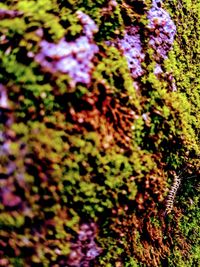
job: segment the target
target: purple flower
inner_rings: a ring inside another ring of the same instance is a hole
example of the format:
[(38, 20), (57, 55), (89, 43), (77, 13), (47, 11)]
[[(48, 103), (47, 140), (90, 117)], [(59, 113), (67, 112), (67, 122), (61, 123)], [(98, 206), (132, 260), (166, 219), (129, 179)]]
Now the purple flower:
[(150, 37), (149, 44), (155, 51), (158, 57), (162, 60), (166, 58), (169, 51), (172, 47), (174, 40), (174, 39), (176, 32), (176, 27), (172, 20), (170, 16), (165, 10), (160, 7), (159, 3), (162, 1), (154, 0), (152, 4), (152, 8), (148, 11), (147, 16), (149, 20), (148, 29), (149, 27), (150, 33)]
[(135, 79), (143, 75), (144, 71), (141, 66), (141, 62), (145, 61), (144, 60), (145, 55), (142, 51), (142, 47), (139, 33), (138, 32), (138, 27), (133, 26), (131, 27), (127, 27), (126, 30), (123, 40), (118, 38), (116, 39), (117, 40), (105, 42), (109, 45), (113, 45), (120, 49), (123, 53), (127, 61), (130, 72), (133, 78)]
[(0, 107), (3, 108), (9, 108), (9, 106), (7, 94), (5, 87), (1, 84), (0, 85)]
[(67, 74), (71, 77), (72, 81), (71, 85), (75, 86), (78, 82), (86, 84), (89, 84), (91, 80), (91, 74), (93, 67), (92, 60), (94, 56), (99, 50), (98, 46), (93, 42), (93, 35), (98, 29), (96, 25), (92, 19), (87, 15), (78, 10), (77, 15), (80, 21), (83, 26), (83, 31), (84, 35), (79, 37), (75, 41), (67, 42), (63, 37), (57, 44), (53, 43), (50, 43), (45, 40), (41, 41), (40, 45), (41, 49), (39, 53), (35, 56), (35, 60), (40, 63), (40, 65), (48, 70), (53, 73), (59, 71)]

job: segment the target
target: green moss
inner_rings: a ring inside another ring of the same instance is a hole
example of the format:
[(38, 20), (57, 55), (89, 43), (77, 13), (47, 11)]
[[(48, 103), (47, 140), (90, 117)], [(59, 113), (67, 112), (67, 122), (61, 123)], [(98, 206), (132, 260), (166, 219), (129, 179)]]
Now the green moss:
[(23, 215), (14, 214), (10, 214), (5, 212), (3, 213), (1, 213), (0, 220), (0, 226), (1, 230), (5, 228), (3, 227), (8, 227), (10, 229), (20, 228), (24, 225), (25, 219)]
[[(171, 215), (164, 217), (165, 208), (164, 200), (173, 177), (183, 165), (187, 165), (186, 176), (192, 173), (198, 175), (199, 161), (197, 157), (200, 153), (199, 138), (200, 123), (199, 118), (200, 109), (199, 90), (200, 86), (199, 71), (199, 60), (200, 44), (198, 40), (200, 6), (198, 1), (165, 1), (163, 6), (168, 9), (177, 27), (177, 34), (173, 49), (162, 65), (164, 72), (159, 79), (154, 75), (155, 62), (153, 52), (148, 46), (147, 18), (144, 11), (150, 8), (150, 0), (138, 8), (130, 1), (118, 1), (117, 7), (108, 12), (108, 1), (41, 0), (33, 1), (16, 1), (11, 5), (9, 0), (0, 4), (0, 8), (21, 10), (24, 14), (15, 18), (0, 19), (1, 44), (0, 59), (1, 66), (0, 83), (5, 85), (11, 105), (11, 111), (1, 111), (11, 118), (11, 125), (1, 125), (1, 130), (6, 132), (10, 148), (9, 155), (1, 155), (4, 177), (8, 162), (13, 162), (15, 171), (2, 179), (1, 186), (13, 186), (13, 193), (22, 197), (23, 205), (14, 212), (2, 204), (0, 206), (0, 237), (9, 245), (7, 250), (2, 249), (11, 266), (34, 265), (50, 266), (55, 264), (62, 265), (62, 258), (67, 262), (71, 241), (76, 239), (81, 223), (93, 221), (100, 226), (96, 238), (103, 251), (95, 262), (93, 266), (147, 266), (167, 264), (169, 266), (195, 266), (199, 259), (199, 238), (198, 183), (197, 179), (183, 179)], [(94, 69), (91, 75), (92, 81), (90, 85), (77, 84), (72, 89), (69, 76), (59, 73), (51, 74), (41, 68), (27, 53), (38, 53), (40, 41), (44, 38), (51, 42), (58, 42), (63, 36), (70, 40), (77, 39), (82, 33), (82, 27), (76, 15), (76, 10), (81, 10), (90, 16), (100, 28), (94, 38), (100, 50), (94, 57)], [(146, 56), (143, 66), (145, 73), (138, 83), (140, 90), (135, 90), (126, 60), (120, 51), (105, 44), (105, 41), (123, 35), (124, 27), (133, 24), (141, 27), (143, 45)], [(172, 92), (168, 78), (171, 73), (174, 78), (177, 90)], [(44, 37), (37, 33), (42, 28)]]

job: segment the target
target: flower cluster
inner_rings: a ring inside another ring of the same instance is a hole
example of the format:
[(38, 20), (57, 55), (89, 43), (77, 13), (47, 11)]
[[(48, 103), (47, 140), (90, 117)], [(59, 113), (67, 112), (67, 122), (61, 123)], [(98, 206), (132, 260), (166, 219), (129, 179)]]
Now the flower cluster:
[[(173, 44), (174, 38), (176, 31), (176, 27), (171, 19), (169, 14), (161, 7), (161, 1), (157, 0), (153, 0), (151, 9), (147, 12), (147, 17), (149, 21), (148, 27), (149, 31), (149, 46), (153, 48), (156, 53), (155, 59), (159, 62), (166, 58), (168, 53), (171, 48)], [(141, 63), (144, 61), (145, 55), (143, 52), (141, 38), (139, 31), (140, 28), (137, 26), (129, 26), (131, 27), (126, 27), (125, 32), (123, 39), (118, 38), (112, 41), (105, 42), (109, 45), (112, 45), (121, 50), (127, 60), (131, 75), (135, 79), (136, 79), (144, 74), (144, 70), (142, 68)], [(155, 75), (159, 75), (162, 71), (161, 66), (157, 64), (155, 71)]]
[(144, 57), (145, 57), (144, 53), (142, 51), (142, 47), (139, 33), (138, 32), (138, 28), (136, 27), (131, 27), (129, 28), (128, 28), (125, 34), (124, 38), (119, 41), (120, 48), (122, 49), (127, 60), (130, 71), (133, 78), (137, 78), (141, 76), (144, 72), (141, 66), (141, 62), (144, 61)]
[(90, 38), (93, 39), (93, 35), (98, 31), (98, 28), (94, 21), (87, 15), (85, 14), (81, 11), (77, 11), (76, 13), (78, 18), (83, 26), (83, 33), (88, 37), (86, 38)]
[(45, 40), (41, 41), (40, 45), (41, 49), (39, 53), (35, 56), (35, 60), (41, 64), (41, 66), (51, 72), (55, 72), (59, 71), (67, 74), (71, 77), (72, 81), (72, 86), (74, 86), (79, 82), (85, 84), (89, 84), (91, 79), (91, 72), (93, 68), (92, 60), (94, 56), (99, 50), (97, 45), (93, 41), (93, 37), (94, 33), (98, 30), (96, 25), (92, 19), (87, 15), (78, 10), (77, 15), (80, 21), (83, 26), (83, 36), (81, 36), (74, 41), (68, 42), (62, 37), (58, 44), (50, 43)]
[(171, 18), (169, 14), (162, 8), (161, 7), (161, 2), (162, 1), (154, 0), (151, 9), (147, 12), (147, 17), (149, 21), (148, 27), (150, 31), (150, 37), (149, 44), (156, 52), (157, 58), (155, 59), (160, 60), (162, 60), (166, 58), (169, 51), (172, 47), (174, 40), (174, 39), (176, 32), (176, 27)]
[(71, 266), (75, 267), (84, 266), (90, 266), (90, 262), (93, 260), (100, 254), (101, 250), (97, 245), (95, 241), (96, 224), (92, 223), (88, 224), (85, 223), (80, 226), (79, 234), (78, 235), (77, 242), (72, 244), (71, 247), (71, 252), (69, 256), (68, 265)]
[(128, 66), (132, 77), (135, 79), (143, 75), (144, 71), (142, 68), (141, 64), (144, 60), (145, 55), (142, 51), (142, 46), (140, 38), (139, 29), (139, 27), (133, 26), (129, 27), (127, 27), (125, 33), (124, 38), (122, 39), (117, 38), (117, 39), (111, 42), (107, 42), (107, 44), (111, 44), (115, 46), (122, 51), (124, 55), (127, 60)]

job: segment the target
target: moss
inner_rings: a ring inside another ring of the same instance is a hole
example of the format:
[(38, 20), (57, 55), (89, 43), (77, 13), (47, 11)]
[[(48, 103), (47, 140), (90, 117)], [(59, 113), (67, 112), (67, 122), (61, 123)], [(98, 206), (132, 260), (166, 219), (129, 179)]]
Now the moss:
[(1, 225), (0, 228), (3, 229), (5, 228), (3, 227), (8, 227), (8, 229), (20, 228), (24, 225), (25, 219), (24, 221), (24, 217), (23, 215), (19, 216), (17, 216), (16, 212), (15, 214), (11, 214), (4, 212), (5, 213), (1, 213), (0, 224)]
[[(0, 23), (1, 43), (0, 60), (1, 66), (0, 83), (4, 85), (9, 99), (10, 109), (2, 109), (0, 114), (5, 122), (0, 129), (5, 132), (0, 141), (8, 144), (9, 149), (0, 156), (3, 164), (0, 195), (2, 202), (0, 206), (0, 234), (2, 241), (0, 256), (5, 256), (7, 266), (58, 266), (66, 265), (74, 243), (80, 231), (80, 224), (93, 221), (99, 226), (95, 240), (102, 249), (101, 255), (91, 263), (95, 266), (175, 266), (195, 266), (199, 259), (198, 234), (199, 210), (198, 183), (197, 178), (186, 179), (188, 175), (199, 175), (199, 92), (199, 22), (200, 6), (198, 1), (165, 1), (163, 7), (169, 11), (177, 27), (177, 33), (175, 43), (166, 60), (160, 63), (163, 70), (159, 77), (155, 75), (154, 70), (157, 63), (152, 49), (148, 47), (149, 32), (146, 12), (151, 6), (151, 1), (118, 1), (116, 6), (107, 1), (80, 1), (45, 0), (30, 1), (25, 0), (13, 2), (7, 1), (0, 4), (0, 8), (22, 11), (19, 16), (1, 19)], [(60, 72), (52, 73), (35, 62), (33, 55), (39, 53), (41, 41), (56, 42), (63, 38), (70, 42), (82, 35), (83, 27), (75, 14), (78, 9), (92, 17), (100, 30), (95, 34), (95, 41), (99, 48), (93, 59), (94, 69), (91, 70), (91, 82), (87, 85), (79, 83), (72, 87), (70, 83), (70, 77)], [(139, 79), (133, 80), (122, 52), (115, 48), (107, 45), (105, 41), (123, 37), (125, 27), (132, 25), (139, 27), (145, 60), (142, 64), (144, 75)], [(174, 204), (172, 214), (165, 216), (165, 197), (179, 169), (183, 171), (181, 185)], [(6, 205), (5, 187), (9, 189), (13, 195), (20, 198), (20, 204)], [(172, 87), (171, 79), (176, 84), (176, 92)], [(12, 168), (8, 174), (6, 169)]]

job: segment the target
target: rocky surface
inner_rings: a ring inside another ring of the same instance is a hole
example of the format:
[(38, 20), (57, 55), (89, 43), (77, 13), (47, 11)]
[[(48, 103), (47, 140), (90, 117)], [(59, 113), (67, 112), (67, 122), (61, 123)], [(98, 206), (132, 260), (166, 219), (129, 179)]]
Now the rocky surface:
[[(197, 266), (199, 261), (199, 207), (199, 133), (200, 123), (198, 115), (200, 111), (199, 88), (199, 49), (200, 7), (197, 1), (120, 1), (107, 1), (18, 0), (0, 2), (0, 10), (0, 199), (0, 266), (62, 266), (83, 267), (92, 266)], [(168, 197), (175, 187), (174, 178), (180, 176), (182, 180), (173, 197), (173, 205), (169, 204)]]

